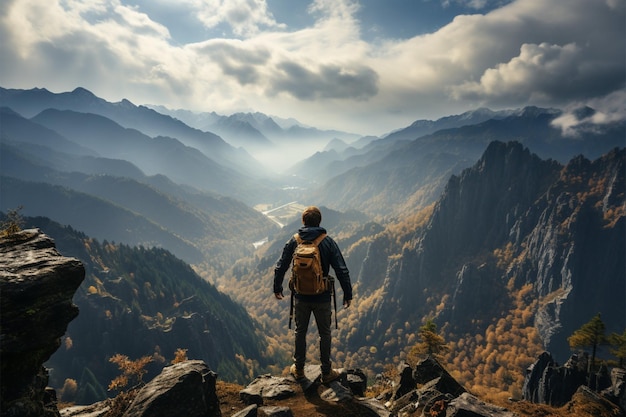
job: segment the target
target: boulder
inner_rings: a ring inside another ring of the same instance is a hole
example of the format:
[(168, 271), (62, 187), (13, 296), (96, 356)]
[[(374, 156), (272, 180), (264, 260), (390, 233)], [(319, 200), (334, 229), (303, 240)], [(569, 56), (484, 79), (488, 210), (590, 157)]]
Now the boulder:
[(562, 408), (568, 411), (569, 415), (604, 416), (609, 416), (624, 417), (624, 409), (598, 393), (583, 385), (579, 387), (570, 401)]
[(250, 405), (251, 404), (263, 405), (264, 398), (280, 400), (295, 395), (295, 391), (291, 385), (291, 380), (287, 378), (277, 377), (267, 374), (258, 377), (240, 392), (240, 398), (244, 404)]
[(543, 352), (539, 357), (536, 362), (527, 369), (525, 378), (522, 389), (522, 398), (530, 402), (546, 404), (559, 407), (571, 400), (572, 396), (580, 386), (585, 384), (586, 380), (586, 359), (584, 356), (581, 361), (577, 355), (573, 355), (564, 366), (558, 366), (551, 356), (549, 352)]
[(426, 384), (437, 379), (436, 386), (438, 391), (456, 397), (466, 391), (464, 387), (459, 384), (443, 367), (435, 358), (429, 356), (429, 357), (419, 362), (416, 367), (413, 373), (413, 378), (416, 384)]
[(72, 302), (73, 295), (84, 279), (85, 271), (83, 264), (75, 258), (64, 257), (57, 251), (53, 240), (38, 229), (28, 229), (0, 239), (0, 335), (1, 411), (2, 415), (37, 416), (59, 416), (53, 397), (45, 393), (48, 378), (47, 372), (42, 366), (60, 346), (60, 339), (65, 333), (68, 325), (78, 314), (78, 309)]
[(324, 400), (330, 402), (340, 402), (349, 401), (353, 399), (354, 397), (350, 389), (342, 384), (341, 380), (338, 379), (326, 384), (329, 387), (319, 396)]
[(397, 399), (403, 396), (416, 388), (416, 382), (413, 375), (413, 370), (408, 363), (404, 362), (398, 366), (399, 380), (397, 384), (396, 383), (396, 388), (392, 397), (393, 399)]
[(352, 391), (353, 395), (361, 397), (365, 396), (365, 393), (367, 389), (367, 377), (364, 372), (360, 369), (347, 369), (346, 382), (351, 391)]
[(624, 410), (626, 410), (626, 370), (621, 368), (613, 368), (610, 373), (611, 381), (611, 385), (606, 390), (602, 391), (602, 395), (614, 403), (620, 406)]
[(363, 410), (363, 416), (382, 417), (389, 417), (393, 414), (379, 401), (373, 398), (360, 397), (355, 399), (355, 403), (360, 406)]
[(444, 416), (449, 417), (515, 417), (516, 414), (504, 408), (483, 402), (474, 396), (466, 392), (449, 402), (446, 406)]
[(99, 402), (89, 405), (84, 405), (72, 406), (61, 409), (60, 412), (61, 417), (106, 417), (110, 413), (111, 409), (111, 400), (104, 400), (106, 401)]
[(161, 373), (142, 388), (140, 390), (123, 416), (128, 417), (169, 417), (173, 416), (198, 417), (221, 417), (220, 407), (215, 386), (217, 375), (201, 360), (188, 360), (164, 368)]

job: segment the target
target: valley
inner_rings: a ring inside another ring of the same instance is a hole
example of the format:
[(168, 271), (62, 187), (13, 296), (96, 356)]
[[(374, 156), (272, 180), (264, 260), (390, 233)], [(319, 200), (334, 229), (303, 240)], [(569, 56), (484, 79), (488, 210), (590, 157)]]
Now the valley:
[[(530, 107), (497, 113), (481, 109), (435, 121), (420, 121), (384, 136), (359, 138), (349, 133), (274, 126), (263, 116), (272, 133), (241, 114), (249, 140), (256, 138), (280, 152), (282, 142), (313, 141), (319, 150), (279, 175), (256, 161), (243, 145), (235, 148), (236, 123), (216, 134), (190, 126), (166, 114), (127, 102), (111, 104), (83, 89), (56, 95), (45, 90), (1, 90), (0, 211), (5, 214), (19, 206), (27, 227), (38, 227), (54, 238), (60, 251), (85, 263), (87, 275), (75, 298), (81, 312), (69, 328), (62, 347), (51, 359), (53, 385), (60, 389), (68, 378), (76, 381), (86, 402), (103, 397), (115, 370), (104, 359), (118, 352), (136, 358), (148, 355), (163, 360), (149, 368), (152, 376), (183, 347), (191, 358), (205, 360), (230, 382), (244, 383), (258, 373), (281, 374), (291, 363), (292, 334), (287, 327), (288, 303), (275, 300), (271, 292), (273, 268), (284, 244), (299, 226), (301, 209), (310, 204), (321, 206), (324, 226), (343, 250), (355, 290), (354, 308), (339, 311), (332, 355), (337, 366), (362, 369), (372, 378), (409, 359), (421, 325), (431, 319), (451, 350), (445, 358), (452, 375), (475, 393), (519, 397), (525, 370), (543, 350), (548, 350), (563, 364), (572, 353), (566, 338), (600, 310), (609, 334), (626, 329), (623, 298), (626, 244), (625, 121), (607, 123), (570, 138), (552, 124), (560, 111)], [(308, 358), (316, 362), (316, 336), (310, 334)], [(285, 175), (298, 175), (298, 187), (286, 187)], [(600, 351), (604, 361), (613, 360), (608, 348)]]
[(276, 223), (280, 229), (282, 228), (287, 224), (292, 222), (299, 217), (306, 206), (301, 204), (296, 201), (293, 201), (288, 203), (282, 204), (276, 207), (270, 203), (264, 203), (255, 205), (254, 208), (259, 211), (269, 219)]

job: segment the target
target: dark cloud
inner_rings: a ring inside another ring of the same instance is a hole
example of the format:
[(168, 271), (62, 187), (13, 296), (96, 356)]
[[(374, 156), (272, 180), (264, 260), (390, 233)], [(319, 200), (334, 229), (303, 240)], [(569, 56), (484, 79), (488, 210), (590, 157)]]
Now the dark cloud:
[(271, 76), (270, 85), (268, 93), (274, 95), (281, 93), (287, 93), (301, 100), (332, 99), (349, 99), (366, 100), (378, 93), (378, 74), (370, 68), (362, 65), (354, 65), (347, 67), (336, 65), (320, 65), (315, 72), (297, 63), (284, 61), (277, 66), (277, 72)]
[(258, 68), (266, 64), (272, 54), (266, 48), (246, 49), (228, 42), (212, 42), (202, 47), (197, 50), (211, 61), (219, 66), (224, 74), (235, 78), (239, 84), (243, 85), (256, 83), (260, 77)]

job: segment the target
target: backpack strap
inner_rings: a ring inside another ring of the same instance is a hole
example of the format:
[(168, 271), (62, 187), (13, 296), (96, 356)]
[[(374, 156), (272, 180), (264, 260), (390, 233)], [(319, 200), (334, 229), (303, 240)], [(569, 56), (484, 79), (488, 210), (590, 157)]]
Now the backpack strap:
[(321, 233), (314, 241), (313, 239), (313, 244), (318, 247), (321, 242), (327, 235), (326, 233)]
[[(326, 233), (322, 233), (316, 237), (313, 241), (311, 241), (314, 245), (318, 246), (319, 244), (327, 235)], [(299, 233), (295, 233), (294, 235), (294, 239), (295, 239), (297, 244), (300, 244), (305, 240), (300, 237)]]

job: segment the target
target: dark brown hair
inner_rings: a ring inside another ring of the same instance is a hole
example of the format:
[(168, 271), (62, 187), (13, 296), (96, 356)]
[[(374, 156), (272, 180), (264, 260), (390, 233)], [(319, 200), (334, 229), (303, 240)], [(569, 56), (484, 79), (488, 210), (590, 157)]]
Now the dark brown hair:
[(305, 226), (311, 226), (316, 227), (320, 225), (322, 218), (321, 212), (317, 207), (313, 206), (309, 206), (303, 211), (302, 216), (302, 221)]

